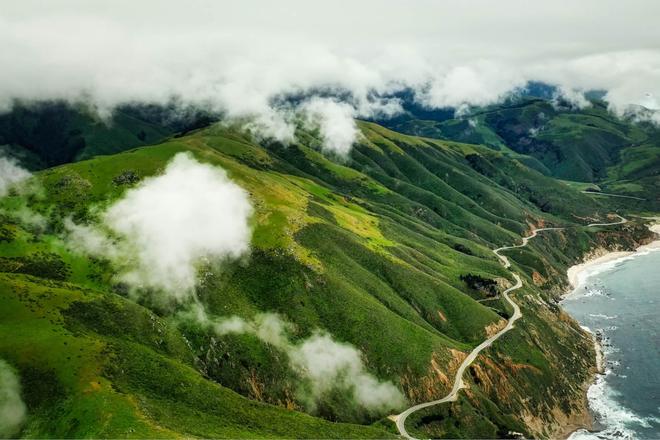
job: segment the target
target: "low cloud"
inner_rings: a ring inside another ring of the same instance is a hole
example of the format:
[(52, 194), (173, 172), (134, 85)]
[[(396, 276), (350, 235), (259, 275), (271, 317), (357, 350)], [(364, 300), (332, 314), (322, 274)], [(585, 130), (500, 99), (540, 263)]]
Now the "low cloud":
[(12, 158), (0, 155), (0, 197), (3, 197), (9, 194), (10, 190), (31, 177), (31, 173), (19, 165), (17, 161)]
[(587, 100), (584, 94), (584, 91), (562, 87), (558, 87), (556, 92), (553, 97), (552, 102), (554, 107), (557, 108), (568, 106), (570, 109), (577, 110), (583, 109), (591, 106), (591, 102)]
[(383, 382), (368, 372), (364, 363), (362, 353), (352, 345), (337, 341), (327, 332), (317, 331), (303, 341), (293, 341), (291, 335), (295, 327), (276, 314), (270, 313), (257, 314), (252, 320), (245, 320), (236, 316), (221, 318), (213, 318), (208, 316), (201, 305), (197, 304), (182, 317), (191, 318), (220, 336), (228, 334), (250, 334), (271, 345), (287, 353), (291, 368), (301, 380), (297, 395), (308, 410), (313, 412), (328, 393), (334, 390), (340, 390), (347, 394), (356, 405), (374, 414), (384, 414), (388, 411), (399, 409), (405, 405), (405, 399), (401, 392), (390, 382)]
[(520, 71), (508, 68), (493, 62), (482, 62), (473, 64), (454, 66), (434, 74), (427, 86), (423, 87), (417, 95), (417, 99), (426, 106), (432, 108), (452, 107), (457, 109), (457, 113), (461, 115), (468, 106), (480, 106), (492, 104), (500, 101), (514, 90), (525, 86), (526, 80)]
[[(19, 195), (31, 195), (41, 196), (41, 189), (37, 183), (29, 183), (32, 174), (21, 166), (14, 158), (5, 155), (0, 148), (0, 197), (4, 197), (8, 195), (13, 191)], [(47, 221), (45, 217), (29, 208), (25, 198), (21, 198), (13, 205), (11, 210), (7, 210), (0, 208), (0, 213), (7, 216), (23, 225), (36, 230), (42, 230), (46, 227)]]
[(9, 438), (17, 435), (26, 418), (27, 411), (26, 406), (21, 397), (21, 390), (19, 378), (13, 368), (5, 361), (0, 358), (0, 438)]
[(125, 283), (137, 290), (152, 290), (160, 293), (154, 298), (166, 304), (170, 302), (184, 302), (193, 298), (200, 265), (210, 261), (228, 258), (239, 258), (248, 252), (251, 235), (249, 220), (252, 210), (247, 192), (230, 180), (221, 168), (198, 162), (190, 153), (179, 153), (169, 162), (162, 175), (146, 179), (136, 187), (127, 191), (122, 197), (100, 213), (100, 224), (92, 226), (76, 224), (68, 220), (65, 225), (68, 233), (67, 241), (72, 249), (110, 259), (118, 268), (117, 280)]
[(303, 376), (310, 380), (310, 395), (303, 395), (306, 405), (313, 408), (328, 392), (336, 388), (343, 389), (352, 394), (352, 399), (360, 406), (372, 412), (381, 413), (400, 408), (405, 404), (405, 399), (399, 390), (390, 382), (382, 382), (366, 371), (361, 352), (351, 345), (336, 341), (327, 333), (317, 332), (288, 351), (292, 366)]
[(354, 119), (357, 115), (356, 109), (349, 104), (330, 98), (323, 98), (315, 97), (304, 102), (300, 107), (306, 118), (306, 124), (318, 129), (323, 141), (323, 150), (334, 153), (342, 157), (346, 157), (349, 153), (353, 145), (358, 138), (359, 132)]

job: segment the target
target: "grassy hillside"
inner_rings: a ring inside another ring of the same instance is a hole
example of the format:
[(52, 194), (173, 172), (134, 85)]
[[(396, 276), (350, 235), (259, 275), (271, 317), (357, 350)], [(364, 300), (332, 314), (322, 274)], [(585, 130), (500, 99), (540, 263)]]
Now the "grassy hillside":
[(557, 100), (527, 97), (488, 107), (473, 109), (469, 114), (456, 118), (427, 119), (425, 114), (410, 113), (407, 118), (399, 118), (387, 123), (393, 129), (412, 134), (485, 145), (514, 157), (542, 173), (566, 180), (599, 183), (604, 192), (611, 192), (641, 197), (656, 203), (660, 186), (660, 162), (659, 141), (660, 129), (652, 124), (619, 118), (608, 111), (605, 103), (599, 100), (593, 100), (590, 106), (577, 110)]
[(158, 174), (177, 152), (191, 152), (198, 160), (224, 168), (232, 180), (248, 191), (255, 210), (251, 254), (245, 261), (209, 265), (196, 293), (212, 315), (250, 318), (262, 311), (277, 312), (295, 325), (294, 338), (300, 340), (320, 328), (361, 350), (369, 373), (394, 383), (412, 403), (445, 395), (459, 361), (512, 313), (496, 294), (512, 281), (490, 250), (500, 245), (515, 243), (534, 226), (562, 224), (575, 228), (537, 241), (511, 257), (525, 278), (526, 288), (516, 294), (526, 317), (484, 357), (468, 379), (471, 391), (442, 420), (451, 427), (437, 428), (434, 417), (420, 422), (419, 431), (441, 436), (492, 437), (515, 431), (544, 436), (527, 418), (559, 423), (558, 414), (570, 413), (581, 393), (579, 387), (589, 370), (591, 344), (554, 304), (555, 287), (564, 281), (563, 270), (594, 244), (631, 246), (648, 232), (636, 223), (595, 234), (579, 226), (589, 218), (606, 218), (609, 206), (492, 148), (404, 135), (371, 123), (359, 122), (362, 138), (348, 159), (328, 158), (319, 152), (320, 141), (314, 132), (299, 131), (296, 144), (259, 143), (237, 130), (214, 126), (154, 145), (46, 169), (35, 176), (43, 196), (12, 194), (0, 202), (5, 214), (24, 206), (48, 219), (45, 229), (27, 225), (6, 214), (0, 220), (0, 314), (0, 356), (18, 369), (30, 414), (23, 435), (34, 437), (157, 437), (180, 436), (221, 437), (385, 437), (396, 431), (384, 415), (362, 410), (341, 393), (330, 394), (312, 411), (296, 396), (296, 386), (284, 353), (250, 335), (218, 335), (179, 320), (173, 313), (133, 301), (115, 280), (111, 263), (74, 253), (62, 243), (62, 220), (70, 215), (79, 223), (95, 223), (98, 210), (146, 177)]

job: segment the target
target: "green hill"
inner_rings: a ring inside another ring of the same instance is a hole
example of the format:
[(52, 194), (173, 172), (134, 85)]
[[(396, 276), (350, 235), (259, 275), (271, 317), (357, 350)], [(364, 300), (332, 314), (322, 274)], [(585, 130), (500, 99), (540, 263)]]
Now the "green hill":
[(660, 128), (648, 122), (637, 122), (630, 118), (620, 118), (609, 112), (605, 103), (599, 100), (591, 100), (591, 105), (581, 109), (572, 108), (565, 103), (547, 99), (524, 97), (509, 102), (471, 110), (468, 114), (457, 118), (433, 120), (417, 117), (414, 113), (386, 124), (395, 130), (411, 134), (485, 145), (508, 154), (544, 174), (571, 181), (598, 183), (604, 191), (645, 198), (657, 205), (660, 186), (660, 156), (659, 145)]
[[(582, 227), (587, 218), (606, 218), (611, 206), (525, 165), (507, 152), (477, 145), (403, 135), (372, 123), (358, 122), (362, 136), (348, 160), (321, 155), (317, 133), (299, 130), (295, 145), (257, 142), (237, 129), (213, 126), (154, 145), (52, 167), (35, 174), (41, 194), (12, 193), (1, 201), (0, 229), (0, 356), (19, 371), (29, 415), (22, 434), (29, 437), (211, 437), (382, 438), (397, 432), (386, 414), (365, 410), (339, 391), (328, 393), (316, 408), (309, 408), (299, 396), (285, 353), (249, 334), (222, 336), (179, 319), (175, 313), (133, 300), (115, 280), (111, 262), (75, 253), (62, 243), (63, 219), (70, 216), (78, 223), (95, 224), (99, 207), (106, 206), (144, 178), (159, 174), (177, 152), (190, 152), (197, 160), (223, 168), (233, 181), (249, 192), (255, 210), (250, 258), (206, 267), (196, 294), (211, 315), (251, 318), (260, 312), (276, 312), (295, 325), (292, 337), (298, 342), (320, 329), (360, 350), (370, 375), (393, 382), (410, 402), (422, 402), (446, 394), (461, 357), (505, 321), (511, 312), (495, 293), (511, 282), (510, 273), (502, 267), (490, 249), (516, 242), (534, 226), (565, 225), (570, 229), (540, 238), (525, 249), (511, 252), (511, 259), (525, 279), (526, 287), (515, 295), (526, 316), (472, 367), (466, 378), (470, 389), (459, 401), (439, 411), (414, 422), (418, 435), (492, 438), (514, 431), (550, 437), (566, 419), (579, 411), (584, 381), (591, 375), (592, 343), (554, 303), (568, 266), (595, 245), (631, 247), (649, 235), (643, 225), (635, 223), (594, 232)], [(46, 218), (46, 225), (29, 225), (10, 215), (23, 207)], [(111, 152), (127, 149), (118, 140)]]

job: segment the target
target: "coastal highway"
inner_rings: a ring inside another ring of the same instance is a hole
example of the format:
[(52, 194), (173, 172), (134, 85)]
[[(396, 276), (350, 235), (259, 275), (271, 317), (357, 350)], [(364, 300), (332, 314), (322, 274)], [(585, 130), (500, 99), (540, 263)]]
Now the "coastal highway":
[(456, 401), (459, 390), (465, 387), (462, 377), (468, 366), (476, 359), (480, 352), (489, 346), (502, 335), (512, 329), (514, 322), (522, 316), (519, 306), (508, 296), (509, 292), (516, 290), (522, 287), (522, 281), (518, 275), (514, 273), (513, 275), (517, 282), (515, 285), (507, 289), (503, 294), (505, 298), (513, 307), (514, 313), (504, 328), (483, 342), (470, 353), (461, 364), (458, 369), (452, 390), (448, 395), (441, 399), (433, 401), (422, 403), (409, 408), (396, 417), (396, 425), (401, 435), (409, 439), (414, 439), (407, 432), (405, 428), (405, 421), (409, 415), (421, 409), (451, 401)]
[(621, 219), (617, 222), (609, 223), (592, 223), (587, 225), (588, 227), (603, 226), (608, 226), (626, 223), (628, 220), (625, 218), (617, 214), (617, 216)]
[[(411, 440), (416, 440), (407, 431), (405, 427), (405, 421), (411, 414), (422, 409), (440, 404), (457, 400), (458, 393), (465, 385), (462, 378), (465, 371), (485, 348), (489, 347), (491, 344), (513, 328), (515, 321), (522, 317), (522, 313), (518, 305), (509, 297), (509, 293), (521, 288), (523, 284), (520, 277), (517, 273), (511, 272), (517, 283), (503, 292), (503, 296), (513, 308), (514, 312), (505, 327), (497, 333), (489, 338), (473, 349), (460, 365), (456, 373), (453, 386), (450, 392), (443, 398), (436, 400), (422, 403), (412, 406), (393, 418), (400, 434), (404, 437)], [(566, 228), (555, 227), (553, 228), (541, 228), (533, 230), (531, 235), (522, 238), (522, 244), (502, 247), (492, 250), (500, 260), (505, 268), (510, 268), (511, 264), (507, 257), (499, 253), (509, 249), (526, 247), (531, 239), (536, 237), (539, 232), (565, 229)], [(628, 221), (624, 217), (617, 215), (620, 219), (619, 221), (610, 223), (596, 223), (588, 224), (587, 227), (598, 226), (608, 226), (622, 224)]]
[(599, 192), (600, 191), (588, 191), (584, 190), (586, 191), (581, 191), (581, 193), (586, 194), (600, 196), (614, 197), (631, 199), (636, 200), (645, 201), (646, 199), (638, 197), (625, 195), (616, 194)]

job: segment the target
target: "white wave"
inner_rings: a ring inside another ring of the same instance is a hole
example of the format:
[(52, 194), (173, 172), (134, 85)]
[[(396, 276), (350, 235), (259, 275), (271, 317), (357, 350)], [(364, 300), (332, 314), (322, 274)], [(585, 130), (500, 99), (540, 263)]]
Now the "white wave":
[[(591, 432), (581, 429), (571, 434), (568, 440), (632, 440), (639, 437), (634, 427), (650, 428), (652, 424), (660, 424), (660, 417), (642, 417), (622, 405), (619, 401), (620, 393), (608, 385), (608, 377), (613, 375), (624, 379), (628, 375), (619, 375), (614, 371), (621, 365), (618, 360), (607, 359), (609, 355), (621, 351), (618, 347), (608, 345), (603, 347), (607, 367), (603, 375), (598, 376), (588, 390), (587, 395), (590, 409), (593, 413), (598, 424), (603, 427), (600, 431)], [(609, 340), (603, 333), (603, 341)], [(590, 331), (589, 327), (582, 326), (585, 330)]]
[(600, 296), (607, 297), (607, 293), (600, 289), (595, 287), (580, 287), (573, 292), (570, 296), (565, 298), (566, 301), (573, 301), (577, 300), (596, 296)]
[(601, 319), (610, 320), (618, 318), (618, 315), (611, 315), (611, 316), (604, 314), (589, 314), (588, 316)]
[(590, 408), (594, 412), (597, 422), (605, 428), (600, 431), (592, 432), (584, 430), (577, 431), (568, 438), (571, 440), (580, 440), (603, 439), (631, 440), (638, 437), (634, 429), (634, 425), (647, 428), (650, 427), (651, 420), (639, 416), (629, 409), (624, 407), (618, 402), (617, 397), (620, 395), (607, 384), (607, 377), (612, 373), (608, 370), (605, 375), (597, 377), (595, 383), (588, 389), (588, 397)]

